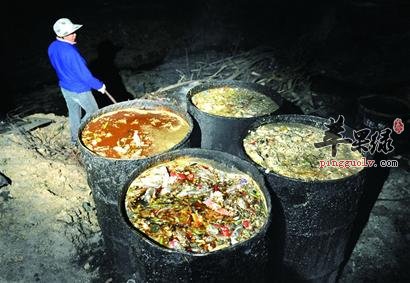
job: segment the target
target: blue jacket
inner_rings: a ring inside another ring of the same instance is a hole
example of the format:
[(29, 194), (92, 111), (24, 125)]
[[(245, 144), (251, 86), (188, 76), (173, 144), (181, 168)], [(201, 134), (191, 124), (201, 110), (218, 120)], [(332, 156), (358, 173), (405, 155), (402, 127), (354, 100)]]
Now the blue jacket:
[(79, 93), (89, 91), (93, 89), (99, 90), (103, 85), (103, 82), (94, 77), (88, 68), (85, 59), (80, 54), (75, 45), (59, 40), (55, 40), (48, 46), (48, 55), (52, 65), (56, 72), (59, 80), (59, 86), (70, 91)]

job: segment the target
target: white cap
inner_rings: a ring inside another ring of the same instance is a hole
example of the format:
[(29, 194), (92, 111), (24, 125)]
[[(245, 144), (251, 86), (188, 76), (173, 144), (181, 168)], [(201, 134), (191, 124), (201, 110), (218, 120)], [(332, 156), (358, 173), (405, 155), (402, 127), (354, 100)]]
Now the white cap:
[(57, 36), (62, 37), (66, 36), (74, 32), (83, 26), (79, 24), (73, 24), (70, 19), (66, 18), (61, 18), (57, 20), (53, 26), (53, 29)]

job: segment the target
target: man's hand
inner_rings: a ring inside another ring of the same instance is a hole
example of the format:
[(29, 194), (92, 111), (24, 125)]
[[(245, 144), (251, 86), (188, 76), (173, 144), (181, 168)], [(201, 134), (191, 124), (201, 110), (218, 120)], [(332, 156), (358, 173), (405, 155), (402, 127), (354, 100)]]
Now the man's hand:
[(106, 87), (104, 83), (100, 89), (98, 89), (99, 92), (104, 93), (106, 92)]

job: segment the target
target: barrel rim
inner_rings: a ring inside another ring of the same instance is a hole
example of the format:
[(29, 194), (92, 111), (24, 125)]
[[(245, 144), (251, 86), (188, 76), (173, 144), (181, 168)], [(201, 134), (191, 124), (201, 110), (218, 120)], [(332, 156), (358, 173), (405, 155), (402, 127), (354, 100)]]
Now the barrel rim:
[[(234, 155), (222, 151), (197, 148), (184, 148), (166, 152), (166, 153), (156, 156), (156, 158), (150, 160), (141, 166), (139, 166), (130, 174), (130, 178), (124, 185), (119, 195), (118, 204), (120, 214), (123, 225), (132, 232), (133, 235), (136, 234), (147, 244), (156, 248), (163, 252), (171, 254), (178, 254), (193, 257), (201, 257), (234, 251), (246, 246), (250, 241), (262, 235), (267, 232), (272, 224), (273, 213), (271, 196), (262, 173), (251, 163)], [(133, 225), (132, 224), (128, 217), (125, 206), (125, 200), (128, 189), (131, 184), (137, 176), (146, 170), (156, 165), (182, 156), (189, 156), (211, 160), (219, 162), (224, 166), (236, 165), (233, 167), (242, 172), (251, 176), (258, 184), (265, 197), (267, 212), (267, 217), (265, 222), (253, 237), (222, 249), (205, 253), (189, 253), (191, 252), (177, 250), (163, 246), (152, 239)], [(245, 171), (237, 168), (237, 166), (249, 167), (249, 171)], [(230, 165), (223, 164), (223, 159), (225, 159), (230, 158)], [(215, 157), (221, 160), (215, 160), (211, 159), (211, 155), (213, 159)], [(207, 157), (203, 157), (202, 155), (207, 155)]]
[[(281, 110), (283, 106), (283, 97), (277, 92), (270, 87), (254, 83), (242, 81), (228, 80), (206, 80), (208, 81), (203, 81), (191, 88), (189, 90), (186, 95), (188, 106), (188, 110), (190, 113), (192, 108), (208, 117), (223, 119), (234, 120), (252, 120), (273, 115)], [(257, 116), (249, 117), (240, 117), (222, 116), (208, 113), (198, 108), (192, 101), (192, 97), (196, 94), (207, 89), (222, 87), (222, 86), (237, 87), (243, 88), (255, 91), (264, 95), (268, 97), (274, 101), (278, 105), (277, 109), (269, 113)]]
[[(336, 184), (352, 179), (357, 178), (364, 175), (370, 167), (365, 167), (361, 170), (355, 174), (347, 176), (342, 178), (326, 180), (306, 180), (294, 178), (282, 175), (272, 171), (267, 172), (267, 168), (263, 167), (257, 163), (246, 153), (243, 142), (244, 138), (248, 135), (251, 130), (255, 129), (260, 126), (274, 122), (281, 122), (287, 118), (296, 119), (295, 123), (313, 122), (311, 123), (319, 122), (327, 122), (328, 119), (319, 116), (304, 114), (283, 114), (257, 119), (254, 123), (250, 124), (248, 128), (244, 130), (241, 136), (241, 144), (240, 149), (247, 158), (260, 170), (264, 172), (267, 176), (272, 175), (278, 178), (282, 178), (293, 182), (316, 185), (317, 184), (325, 184), (329, 185)], [(346, 124), (344, 126), (350, 138), (353, 130), (354, 129)], [(373, 156), (368, 153), (362, 156), (368, 159), (373, 159)], [(325, 129), (324, 123), (321, 129)], [(308, 125), (315, 126), (311, 124), (307, 123)]]
[(384, 118), (391, 119), (398, 118), (398, 116), (402, 116), (405, 120), (409, 120), (410, 122), (410, 116), (409, 112), (398, 113), (396, 114), (392, 114), (380, 112), (370, 108), (365, 105), (365, 101), (369, 99), (388, 99), (392, 101), (392, 102), (396, 102), (403, 105), (409, 110), (410, 110), (410, 103), (407, 101), (401, 98), (392, 96), (385, 96), (374, 94), (370, 94), (372, 95), (359, 96), (358, 101), (359, 109), (365, 113), (367, 113), (380, 118)]
[[(194, 126), (193, 119), (190, 114), (183, 108), (177, 105), (175, 105), (169, 102), (165, 102), (151, 99), (135, 99), (133, 100), (125, 101), (109, 105), (99, 109), (88, 117), (87, 119), (81, 122), (78, 132), (77, 137), (77, 143), (80, 148), (85, 152), (91, 155), (95, 158), (100, 158), (115, 161), (131, 161), (146, 160), (151, 158), (154, 156), (160, 155), (169, 151), (176, 149), (187, 141), (191, 137), (193, 130)], [(97, 154), (88, 148), (83, 142), (81, 136), (83, 130), (86, 125), (92, 120), (102, 115), (119, 110), (124, 109), (130, 109), (134, 106), (143, 106), (137, 109), (154, 109), (157, 107), (164, 107), (170, 109), (170, 111), (184, 119), (189, 125), (189, 130), (183, 139), (178, 143), (169, 149), (143, 158), (131, 159), (133, 158), (117, 158), (102, 156)]]

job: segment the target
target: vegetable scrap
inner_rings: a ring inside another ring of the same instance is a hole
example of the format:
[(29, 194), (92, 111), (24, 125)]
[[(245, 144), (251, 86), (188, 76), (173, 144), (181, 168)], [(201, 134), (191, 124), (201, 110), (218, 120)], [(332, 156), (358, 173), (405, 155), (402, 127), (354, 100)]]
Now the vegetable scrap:
[(250, 158), (265, 169), (268, 174), (269, 171), (288, 177), (307, 181), (322, 180), (331, 180), (338, 179), (353, 175), (362, 170), (364, 166), (352, 166), (348, 168), (335, 167), (329, 166), (320, 168), (320, 160), (361, 160), (363, 157), (359, 151), (353, 151), (350, 143), (342, 144), (338, 144), (337, 157), (332, 157), (332, 150), (328, 147), (316, 148), (314, 144), (323, 140), (324, 131), (318, 128), (300, 123), (269, 123), (260, 126), (255, 129), (250, 131), (243, 141), (245, 151)]
[(146, 170), (139, 175), (131, 184), (126, 194), (125, 203), (127, 214), (133, 226), (158, 243), (169, 248), (194, 253), (206, 253), (225, 248), (247, 240), (254, 236), (267, 221), (268, 213), (265, 196), (256, 182), (248, 175), (236, 169), (232, 169), (208, 159), (189, 157), (180, 157), (171, 161), (167, 161)]
[(278, 104), (273, 100), (264, 94), (248, 89), (236, 87), (229, 87), (225, 86), (225, 87), (212, 88), (195, 94), (192, 97), (192, 103), (200, 110), (210, 114), (227, 117), (236, 117), (245, 118), (263, 116), (274, 112), (279, 108)]
[(174, 112), (164, 107), (154, 109), (125, 109), (107, 113), (90, 121), (84, 128), (81, 134), (82, 141), (87, 148), (100, 156), (124, 159), (136, 159), (148, 157), (165, 151), (173, 147), (182, 141), (189, 134), (190, 126), (186, 120)]

